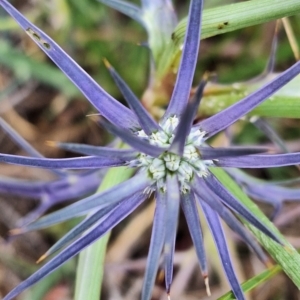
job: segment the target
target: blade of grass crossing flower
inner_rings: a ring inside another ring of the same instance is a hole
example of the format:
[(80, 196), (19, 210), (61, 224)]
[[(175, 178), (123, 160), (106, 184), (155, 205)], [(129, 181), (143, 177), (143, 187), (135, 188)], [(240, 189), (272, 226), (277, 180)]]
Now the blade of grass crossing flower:
[(282, 268), (287, 275), (288, 275), (298, 288), (300, 288), (300, 255), (288, 241), (281, 235), (276, 227), (260, 210), (255, 203), (248, 198), (236, 183), (235, 181), (231, 179), (229, 175), (223, 170), (219, 168), (211, 168), (211, 172), (217, 177), (226, 188), (258, 218), (269, 228), (276, 233), (282, 242), (286, 245), (283, 247), (279, 244), (271, 239), (267, 237), (259, 230), (242, 219), (242, 222), (249, 228), (259, 241), (273, 258)]
[(124, 14), (133, 19), (145, 27), (144, 20), (143, 22), (142, 15), (142, 10), (138, 7), (126, 1), (116, 0), (97, 0), (100, 2)]
[(284, 86), (295, 77), (300, 73), (300, 62), (298, 62), (284, 72), (279, 75), (273, 80), (262, 87), (253, 93), (238, 102), (223, 110), (219, 113), (195, 125), (195, 127), (207, 132), (207, 138), (212, 136), (232, 124), (267, 99), (277, 91)]
[(219, 181), (213, 174), (203, 180), (205, 184), (212, 192), (212, 193), (217, 195), (223, 203), (239, 214), (244, 218), (250, 223), (260, 230), (275, 241), (281, 244), (281, 240), (254, 215), (228, 191)]
[(23, 228), (14, 230), (15, 234), (16, 233), (26, 232), (43, 228), (68, 220), (75, 217), (84, 215), (96, 209), (100, 209), (112, 204), (117, 203), (128, 198), (132, 195), (140, 191), (142, 191), (151, 184), (151, 183), (147, 177), (141, 174), (137, 174), (137, 175), (126, 181), (119, 184), (115, 187), (113, 187), (102, 192), (98, 192), (91, 196), (81, 200), (64, 208), (60, 210), (45, 216), (33, 223)]
[(217, 248), (222, 262), (223, 267), (229, 283), (236, 298), (237, 299), (241, 300), (245, 299), (243, 292), (234, 271), (227, 245), (226, 239), (219, 217), (217, 213), (213, 210), (205, 203), (200, 201), (201, 206), (211, 231)]
[(169, 105), (165, 114), (163, 118), (165, 120), (173, 115), (181, 115), (184, 111), (186, 107), (189, 97), (196, 65), (200, 43), (200, 30), (201, 26), (202, 16), (203, 0), (192, 0), (190, 6), (189, 15), (189, 19), (184, 43), (182, 56), (178, 73), (175, 85), (171, 99)]
[(198, 211), (195, 201), (194, 193), (188, 193), (186, 194), (182, 194), (181, 199), (181, 206), (184, 213), (185, 217), (189, 230), (196, 252), (199, 262), (202, 274), (208, 290), (209, 290), (208, 279), (208, 274), (206, 257), (205, 252), (201, 227)]
[(142, 291), (142, 300), (150, 300), (151, 298), (153, 288), (159, 265), (165, 238), (166, 214), (167, 193), (157, 192), (156, 197), (156, 205), (152, 229), (150, 245), (145, 272), (144, 281)]
[[(281, 271), (282, 271), (281, 267), (278, 265), (276, 265), (267, 270), (266, 270), (259, 274), (246, 281), (242, 284), (242, 288), (244, 292), (246, 292), (250, 291), (261, 284), (267, 281), (276, 275)], [(232, 292), (229, 292), (217, 299), (220, 300), (235, 300), (236, 298), (233, 294)]]
[(121, 166), (127, 164), (125, 159), (97, 157), (93, 156), (81, 157), (61, 159), (37, 158), (6, 154), (0, 153), (0, 161), (5, 162), (11, 164), (21, 165), (33, 167), (40, 167), (48, 169), (54, 169), (58, 168), (65, 169), (86, 169), (93, 168), (91, 169), (117, 166)]
[(109, 71), (111, 75), (119, 89), (122, 93), (124, 97), (131, 109), (135, 114), (138, 120), (141, 127), (147, 135), (149, 135), (154, 131), (155, 131), (159, 130), (159, 126), (156, 122), (143, 106), (140, 101), (131, 90), (125, 82), (107, 60), (104, 60), (105, 65)]
[(267, 168), (271, 167), (290, 166), (300, 164), (300, 153), (275, 154), (271, 155), (264, 154), (266, 155), (255, 155), (240, 157), (232, 157), (222, 158), (216, 161), (216, 165), (224, 167), (250, 168)]
[(177, 176), (173, 175), (167, 175), (167, 186), (166, 190), (167, 196), (166, 226), (165, 233), (164, 254), (165, 274), (165, 278), (166, 290), (168, 295), (170, 294), (170, 290), (173, 277), (173, 259), (175, 248), (175, 244), (177, 232), (177, 227), (179, 214), (180, 198), (179, 185), (178, 181)]
[(203, 80), (198, 87), (196, 92), (193, 98), (187, 106), (183, 114), (180, 119), (174, 139), (170, 147), (169, 151), (176, 153), (178, 155), (182, 156), (183, 153), (186, 140), (190, 132), (193, 122), (195, 116), (202, 97), (204, 88), (207, 82)]
[[(110, 234), (109, 233), (104, 236), (98, 241), (83, 251), (79, 254), (79, 258), (76, 275), (75, 294), (74, 299), (77, 300), (99, 300), (100, 298), (103, 277), (104, 269), (104, 262), (106, 251), (107, 243), (109, 239)], [(123, 167), (116, 169), (112, 169), (108, 171), (98, 191), (100, 192), (110, 188), (124, 181), (132, 176), (133, 170)]]
[[(42, 31), (31, 23), (9, 3), (5, 0), (0, 0), (0, 5), (13, 17), (32, 39), (54, 62), (69, 78), (98, 110), (104, 116), (113, 123), (124, 128), (134, 128), (138, 126), (137, 120), (132, 112), (112, 97), (106, 92), (70, 57), (48, 36)], [(122, 118), (118, 117), (122, 114)]]

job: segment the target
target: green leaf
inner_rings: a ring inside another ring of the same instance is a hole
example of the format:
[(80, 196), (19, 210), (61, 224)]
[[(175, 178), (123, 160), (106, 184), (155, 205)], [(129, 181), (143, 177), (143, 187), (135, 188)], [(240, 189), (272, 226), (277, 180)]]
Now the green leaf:
[[(75, 293), (75, 300), (99, 300), (101, 292), (101, 286), (103, 278), (104, 264), (106, 249), (109, 238), (110, 233), (108, 233), (86, 249), (81, 252), (79, 256), (79, 261), (77, 269), (77, 273)], [(131, 177), (133, 170), (126, 167), (121, 167), (115, 168), (109, 170), (104, 178), (100, 187), (98, 191), (102, 191), (107, 189), (122, 182)]]
[[(240, 100), (253, 91), (257, 89), (272, 78), (275, 74), (271, 74), (263, 80), (254, 84), (244, 83), (236, 83), (232, 85), (223, 85), (211, 83), (205, 91), (205, 96), (201, 99), (200, 114), (203, 117), (214, 115)], [(270, 98), (254, 109), (249, 114), (249, 116), (271, 117), (286, 118), (300, 118), (300, 95), (299, 90), (300, 80), (300, 76), (298, 76), (287, 84)]]
[(225, 187), (234, 195), (255, 215), (269, 228), (278, 236), (284, 245), (284, 246), (277, 243), (265, 235), (259, 230), (254, 227), (244, 220), (242, 220), (246, 227), (248, 227), (258, 240), (261, 244), (277, 263), (281, 266), (283, 270), (290, 278), (295, 284), (300, 289), (300, 255), (290, 243), (286, 241), (284, 237), (280, 233), (276, 227), (262, 212), (254, 202), (247, 197), (241, 189), (236, 183), (223, 169), (219, 168), (211, 168), (212, 173), (216, 176)]
[[(247, 27), (264, 23), (274, 20), (300, 13), (300, 0), (294, 0), (277, 1), (271, 0), (252, 0), (209, 9), (205, 9), (203, 13), (202, 29), (201, 34), (202, 39), (229, 32)], [(158, 65), (158, 76), (161, 77), (166, 75), (166, 73), (177, 68), (181, 52), (181, 48), (183, 44), (187, 20), (185, 17), (177, 26), (172, 36), (172, 39), (161, 58)]]
[[(265, 282), (276, 275), (277, 274), (282, 270), (280, 266), (276, 265), (269, 269), (268, 269), (246, 281), (242, 284), (242, 288), (244, 292), (247, 292), (252, 290), (252, 289)], [(232, 292), (229, 292), (224, 295), (218, 298), (218, 300), (232, 300), (236, 299), (233, 294)]]

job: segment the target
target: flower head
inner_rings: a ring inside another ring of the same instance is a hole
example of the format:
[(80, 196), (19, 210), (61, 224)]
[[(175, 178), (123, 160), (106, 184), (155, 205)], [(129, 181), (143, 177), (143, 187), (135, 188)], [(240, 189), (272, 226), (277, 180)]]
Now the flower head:
[(181, 206), (187, 221), (191, 236), (194, 243), (202, 273), (209, 292), (207, 267), (200, 222), (197, 210), (197, 204), (201, 206), (215, 240), (229, 282), (237, 299), (244, 299), (244, 295), (234, 272), (220, 221), (220, 217), (251, 246), (263, 262), (267, 263), (268, 259), (262, 250), (240, 223), (232, 212), (233, 211), (280, 244), (279, 239), (229, 192), (211, 172), (211, 168), (220, 167), (256, 168), (292, 165), (300, 162), (300, 153), (278, 154), (258, 154), (266, 150), (261, 148), (211, 148), (207, 143), (207, 139), (229, 126), (257, 106), (300, 73), (300, 61), (257, 91), (219, 113), (194, 125), (193, 121), (200, 102), (206, 79), (202, 80), (193, 99), (189, 99), (197, 58), (200, 40), (201, 17), (203, 0), (191, 0), (189, 18), (180, 66), (173, 92), (168, 108), (159, 123), (152, 118), (126, 84), (109, 64), (107, 65), (116, 83), (122, 92), (130, 108), (125, 107), (110, 96), (92, 79), (53, 41), (44, 33), (28, 21), (5, 0), (0, 0), (0, 4), (23, 28), (40, 47), (76, 85), (101, 114), (101, 124), (129, 145), (131, 149), (117, 149), (74, 144), (58, 144), (62, 148), (89, 155), (85, 157), (58, 160), (42, 158), (32, 158), (1, 154), (0, 160), (9, 163), (54, 169), (59, 168), (80, 169), (111, 167), (124, 165), (138, 168), (137, 172), (131, 179), (103, 192), (95, 194), (47, 216), (18, 230), (19, 233), (37, 229), (81, 215), (89, 214), (85, 219), (69, 232), (42, 257), (42, 259), (70, 243), (66, 248), (8, 294), (4, 299), (11, 299), (50, 273), (103, 235), (121, 221), (153, 193), (156, 200), (156, 208), (154, 216), (152, 234), (142, 294), (142, 299), (150, 299), (161, 254), (163, 253), (167, 294), (170, 293), (173, 271), (173, 258), (179, 209)]

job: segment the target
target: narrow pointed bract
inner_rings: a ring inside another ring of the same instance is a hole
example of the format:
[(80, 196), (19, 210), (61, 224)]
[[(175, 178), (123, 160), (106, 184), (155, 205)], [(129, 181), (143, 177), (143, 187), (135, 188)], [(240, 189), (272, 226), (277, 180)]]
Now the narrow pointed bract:
[[(6, 122), (1, 117), (0, 119), (0, 125), (9, 135), (12, 140), (16, 143), (29, 155), (33, 157), (37, 157), (41, 158), (44, 156), (40, 153), (33, 147), (23, 138)], [(66, 176), (65, 171), (59, 170), (50, 170), (58, 176)]]
[[(86, 218), (73, 228), (53, 245), (43, 256), (43, 258), (47, 257), (59, 250), (65, 246), (83, 233), (88, 230), (97, 223), (103, 222), (103, 217), (107, 217), (112, 211), (120, 205), (120, 203), (115, 203), (105, 207), (86, 217)], [(140, 193), (138, 193), (130, 197), (132, 197), (132, 198), (136, 197), (140, 197)], [(127, 200), (122, 200), (125, 201)]]
[(226, 239), (218, 214), (205, 203), (201, 201), (201, 205), (205, 216), (211, 231), (217, 248), (221, 259), (222, 265), (225, 271), (229, 283), (236, 298), (237, 299), (241, 300), (245, 299), (244, 294), (236, 276), (231, 260), (227, 244)]
[(260, 153), (267, 152), (268, 150), (267, 148), (259, 147), (232, 147), (224, 148), (218, 147), (220, 148), (202, 147), (198, 147), (199, 150), (202, 158), (205, 160), (212, 159), (219, 159), (223, 157), (233, 157), (242, 156)]
[(166, 216), (166, 226), (164, 248), (164, 254), (165, 274), (166, 290), (168, 295), (170, 293), (171, 285), (173, 277), (173, 260), (175, 248), (175, 244), (177, 228), (179, 214), (180, 197), (178, 183), (176, 176), (171, 176), (171, 175), (167, 177), (167, 197), (166, 202), (167, 200), (166, 209), (167, 207)]
[(140, 101), (134, 94), (113, 67), (106, 61), (105, 60), (105, 64), (109, 71), (116, 84), (123, 95), (126, 101), (132, 110), (135, 114), (138, 120), (141, 127), (147, 135), (149, 135), (153, 132), (159, 130), (159, 127), (152, 117), (143, 106)]
[(71, 143), (49, 142), (47, 142), (48, 145), (55, 146), (61, 149), (77, 153), (93, 156), (107, 157), (114, 158), (118, 157), (127, 161), (134, 159), (137, 155), (138, 152), (132, 150), (124, 149), (114, 149), (110, 147), (104, 147), (88, 145), (83, 144)]
[(295, 153), (277, 154), (267, 155), (269, 154), (259, 155), (254, 155), (238, 157), (232, 158), (234, 157), (228, 157), (219, 159), (216, 163), (218, 165), (224, 167), (248, 168), (265, 168), (274, 167), (287, 166), (296, 165), (300, 164), (300, 152)]
[(171, 99), (169, 105), (165, 114), (163, 118), (165, 120), (170, 117), (174, 115), (180, 116), (184, 111), (188, 101), (189, 97), (195, 70), (198, 54), (200, 43), (200, 34), (201, 28), (202, 16), (203, 0), (192, 0), (190, 6), (188, 23), (186, 32), (185, 39), (183, 46), (183, 51), (179, 69), (175, 85)]
[(33, 157), (42, 157), (44, 156), (40, 153), (26, 141), (4, 120), (0, 117), (0, 125), (8, 134), (12, 139), (17, 144), (29, 155)]
[(183, 210), (186, 220), (196, 252), (199, 261), (202, 274), (204, 278), (208, 276), (207, 264), (206, 259), (205, 251), (203, 241), (203, 239), (199, 217), (194, 195), (192, 194), (182, 194), (181, 206)]
[(92, 169), (117, 166), (122, 166), (126, 164), (127, 160), (124, 159), (92, 156), (71, 158), (61, 159), (36, 158), (14, 155), (5, 154), (1, 153), (0, 156), (0, 161), (8, 163), (33, 167), (39, 167), (49, 169), (55, 169), (59, 168), (66, 169)]
[(212, 174), (208, 177), (210, 178), (205, 178), (203, 181), (209, 188), (213, 193), (217, 195), (223, 203), (238, 213), (250, 223), (266, 234), (268, 236), (279, 243), (280, 243), (280, 241), (276, 235), (272, 232), (254, 215), (239, 201), (228, 191), (226, 189)]
[(255, 252), (262, 262), (266, 263), (269, 261), (267, 257), (264, 253), (260, 246), (256, 243), (252, 236), (244, 229), (242, 225), (227, 208), (223, 205), (218, 197), (210, 190), (206, 187), (203, 180), (198, 180), (198, 185), (195, 185), (194, 188), (195, 193), (198, 195), (198, 200), (201, 206), (201, 200), (208, 204), (213, 210), (217, 212), (220, 217), (225, 221), (227, 225), (243, 239)]
[(119, 137), (126, 143), (127, 143), (134, 148), (139, 151), (155, 157), (160, 155), (164, 150), (167, 150), (160, 147), (153, 145), (149, 144), (149, 142), (142, 140), (136, 136), (129, 132), (124, 129), (119, 128), (110, 123), (106, 120), (105, 119), (101, 119), (101, 124), (109, 131)]
[(182, 156), (183, 153), (186, 140), (191, 130), (192, 125), (199, 105), (202, 97), (204, 88), (207, 82), (203, 80), (198, 87), (196, 92), (193, 98), (189, 104), (187, 106), (179, 122), (175, 136), (169, 150), (170, 151), (177, 154), (177, 155)]
[(145, 272), (144, 281), (142, 291), (142, 300), (151, 300), (152, 290), (154, 285), (157, 272), (159, 265), (165, 238), (166, 216), (166, 211), (167, 193), (157, 192), (156, 195), (156, 205), (152, 228), (150, 247), (147, 260), (147, 264)]

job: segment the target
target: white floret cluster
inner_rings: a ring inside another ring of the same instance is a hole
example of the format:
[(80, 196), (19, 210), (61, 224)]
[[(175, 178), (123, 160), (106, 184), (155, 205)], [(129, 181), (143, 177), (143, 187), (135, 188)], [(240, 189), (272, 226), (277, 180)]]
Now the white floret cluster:
[[(173, 153), (167, 151), (162, 153), (159, 157), (153, 157), (149, 155), (140, 153), (135, 161), (131, 162), (131, 164), (145, 169), (149, 177), (156, 183), (157, 187), (163, 191), (166, 191), (166, 175), (169, 173), (176, 173), (180, 184), (181, 192), (185, 193), (190, 190), (190, 183), (195, 175), (202, 177), (208, 176), (208, 167), (213, 165), (213, 160), (205, 160), (201, 159), (201, 154), (197, 147), (203, 145), (205, 132), (196, 129), (192, 129), (186, 140), (183, 156), (181, 157)], [(171, 144), (174, 138), (176, 128), (179, 122), (178, 117), (174, 116), (169, 118), (162, 124), (160, 124), (161, 128), (162, 129), (148, 136), (143, 130), (138, 131), (137, 134), (140, 138), (148, 140), (150, 144), (165, 148), (168, 148)]]

